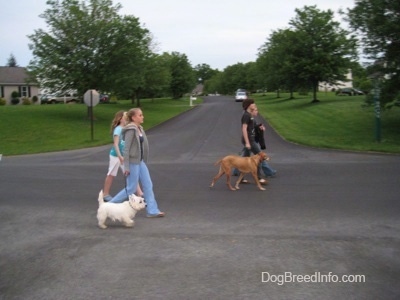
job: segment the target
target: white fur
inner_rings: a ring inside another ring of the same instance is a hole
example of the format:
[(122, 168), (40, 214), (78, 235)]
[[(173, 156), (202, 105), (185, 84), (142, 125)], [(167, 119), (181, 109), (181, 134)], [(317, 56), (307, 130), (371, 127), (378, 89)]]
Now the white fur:
[(104, 202), (103, 197), (103, 190), (101, 190), (98, 197), (99, 207), (97, 212), (98, 226), (103, 229), (108, 228), (105, 224), (107, 217), (113, 221), (119, 221), (123, 223), (127, 227), (134, 227), (134, 222), (133, 218), (135, 217), (137, 211), (143, 210), (146, 206), (145, 199), (134, 194), (129, 195), (129, 200), (121, 203), (114, 203)]

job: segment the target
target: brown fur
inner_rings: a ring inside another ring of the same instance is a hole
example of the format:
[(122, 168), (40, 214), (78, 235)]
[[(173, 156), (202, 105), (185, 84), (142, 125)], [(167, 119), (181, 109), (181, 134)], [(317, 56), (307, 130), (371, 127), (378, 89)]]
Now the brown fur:
[[(261, 185), (258, 178), (257, 173), (257, 169), (259, 164), (264, 160), (269, 160), (268, 155), (263, 152), (261, 152), (255, 155), (248, 157), (243, 157), (235, 155), (229, 155), (216, 162), (215, 165), (221, 165), (218, 173), (213, 179), (210, 187), (213, 187), (216, 181), (225, 173), (227, 180), (227, 184), (230, 190), (239, 190), (239, 184), (243, 178), (246, 173), (251, 173), (257, 185), (260, 190), (266, 190)], [(241, 172), (239, 177), (234, 187), (232, 187), (230, 180), (232, 168), (236, 168)]]

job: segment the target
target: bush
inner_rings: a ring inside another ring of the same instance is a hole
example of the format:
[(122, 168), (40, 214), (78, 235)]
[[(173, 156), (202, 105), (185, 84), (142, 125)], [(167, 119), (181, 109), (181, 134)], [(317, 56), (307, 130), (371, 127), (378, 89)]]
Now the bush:
[(390, 109), (395, 106), (398, 107), (400, 107), (400, 93), (398, 93), (394, 100), (385, 104), (385, 108), (388, 109)]
[(109, 103), (116, 104), (118, 99), (117, 97), (113, 95), (113, 96), (110, 97), (110, 99)]
[(38, 102), (38, 95), (37, 97), (36, 95), (32, 97), (32, 102), (34, 103)]
[(19, 104), (20, 100), (19, 98), (12, 98), (11, 101), (12, 104), (15, 105)]
[(22, 98), (22, 104), (25, 105), (31, 105), (32, 103), (30, 99), (26, 97)]
[(11, 94), (11, 103), (14, 105), (19, 104), (20, 100), (18, 97), (19, 97), (19, 93), (17, 91), (13, 91)]
[(19, 97), (19, 93), (17, 91), (13, 91), (11, 94), (11, 98), (18, 98)]
[(4, 98), (0, 98), (0, 106), (2, 106), (6, 104), (6, 100)]

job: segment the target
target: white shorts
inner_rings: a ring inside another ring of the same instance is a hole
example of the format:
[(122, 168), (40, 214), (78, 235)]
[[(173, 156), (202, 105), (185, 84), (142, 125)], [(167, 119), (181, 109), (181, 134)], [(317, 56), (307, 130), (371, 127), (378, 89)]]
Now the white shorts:
[(109, 166), (107, 176), (111, 175), (112, 176), (117, 176), (118, 170), (120, 167), (121, 169), (121, 171), (124, 172), (124, 168), (123, 165), (121, 165), (119, 158), (111, 155), (109, 155)]

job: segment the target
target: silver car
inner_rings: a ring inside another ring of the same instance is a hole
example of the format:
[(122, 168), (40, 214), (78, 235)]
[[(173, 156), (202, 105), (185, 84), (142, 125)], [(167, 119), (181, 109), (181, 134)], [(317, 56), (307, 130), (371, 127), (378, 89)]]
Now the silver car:
[(237, 92), (235, 96), (235, 101), (238, 102), (242, 102), (242, 101), (247, 99), (247, 93), (245, 92), (239, 91), (241, 92)]

